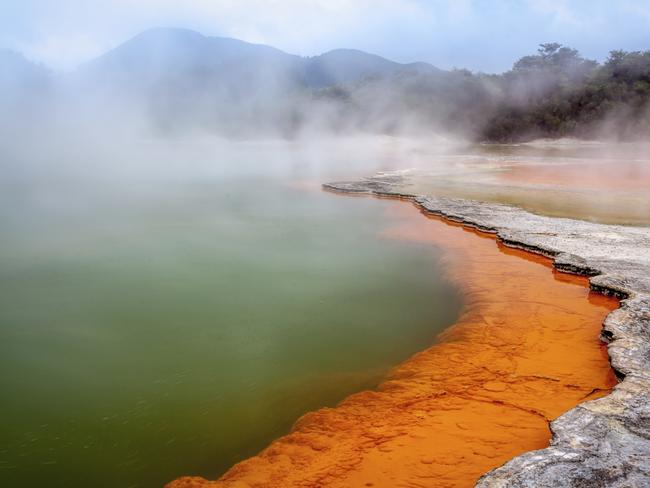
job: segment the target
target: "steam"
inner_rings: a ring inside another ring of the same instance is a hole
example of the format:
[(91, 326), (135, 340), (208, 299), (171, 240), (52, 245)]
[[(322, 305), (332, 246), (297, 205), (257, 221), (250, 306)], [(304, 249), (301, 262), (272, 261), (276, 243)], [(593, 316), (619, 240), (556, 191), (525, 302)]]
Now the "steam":
[[(422, 63), (402, 65), (356, 51), (340, 50), (315, 58), (300, 58), (266, 46), (254, 45), (231, 39), (207, 38), (195, 32), (176, 29), (156, 29), (145, 33), (69, 73), (55, 73), (14, 53), (0, 52), (0, 152), (4, 181), (38, 174), (63, 180), (65, 174), (91, 176), (107, 171), (124, 174), (135, 171), (132, 162), (159, 158), (158, 172), (170, 166), (165, 154), (186, 140), (213, 142), (205, 154), (229, 158), (227, 146), (233, 141), (288, 141), (284, 148), (305, 145), (324, 151), (332, 150), (325, 140), (354, 141), (362, 147), (358, 160), (372, 155), (381, 160), (380, 152), (368, 148), (374, 144), (385, 150), (385, 137), (416, 140), (444, 151), (451, 146), (483, 141), (519, 142), (549, 134), (562, 137), (565, 133), (604, 140), (647, 138), (650, 133), (650, 106), (642, 93), (648, 53), (614, 53), (603, 67), (581, 56), (577, 51), (555, 44), (543, 44), (537, 54), (521, 58), (508, 73), (489, 75), (462, 70), (444, 71)], [(601, 79), (608, 80), (632, 75), (642, 80), (635, 87), (642, 103), (600, 104), (572, 129), (555, 121), (556, 106), (573, 103), (581, 96), (599, 94)], [(161, 145), (151, 154), (155, 142)]]

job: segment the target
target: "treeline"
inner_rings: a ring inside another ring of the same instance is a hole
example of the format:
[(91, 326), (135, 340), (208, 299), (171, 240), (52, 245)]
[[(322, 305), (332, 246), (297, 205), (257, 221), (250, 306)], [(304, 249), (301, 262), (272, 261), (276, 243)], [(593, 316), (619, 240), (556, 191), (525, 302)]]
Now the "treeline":
[(650, 51), (638, 52), (612, 51), (604, 64), (583, 58), (577, 50), (554, 43), (542, 44), (536, 54), (523, 57), (507, 72), (495, 76), (460, 69), (445, 71), (420, 63), (402, 65), (360, 51), (340, 50), (308, 60), (270, 48), (227, 39), (207, 38), (191, 31), (155, 30), (141, 35), (68, 75), (54, 75), (15, 54), (0, 52), (0, 133), (45, 123), (87, 126), (88, 120), (108, 131), (128, 123), (166, 134), (197, 130), (237, 138), (277, 136), (291, 138), (314, 133), (352, 134), (356, 132), (399, 134), (446, 134), (477, 141), (516, 142), (540, 138), (574, 137), (623, 140), (644, 138), (650, 141)]
[(582, 58), (576, 50), (553, 44), (543, 44), (537, 55), (524, 57), (516, 63), (512, 70), (501, 76), (501, 101), (497, 110), (488, 121), (482, 133), (485, 139), (499, 141), (516, 141), (524, 138), (547, 137), (552, 138), (568, 136), (631, 139), (650, 135), (650, 51), (640, 52), (612, 51), (603, 65)]
[(464, 69), (430, 74), (402, 72), (389, 78), (367, 79), (353, 86), (329, 88), (320, 95), (337, 100), (346, 107), (341, 113), (346, 120), (355, 120), (362, 128), (386, 132), (419, 129), (459, 133), (475, 140), (497, 142), (516, 142), (538, 138), (578, 137), (583, 138), (634, 139), (650, 137), (650, 51), (640, 52), (613, 51), (603, 64), (583, 58), (576, 50), (555, 43), (541, 44), (537, 54), (525, 57), (516, 62), (511, 70), (499, 75), (474, 74)]

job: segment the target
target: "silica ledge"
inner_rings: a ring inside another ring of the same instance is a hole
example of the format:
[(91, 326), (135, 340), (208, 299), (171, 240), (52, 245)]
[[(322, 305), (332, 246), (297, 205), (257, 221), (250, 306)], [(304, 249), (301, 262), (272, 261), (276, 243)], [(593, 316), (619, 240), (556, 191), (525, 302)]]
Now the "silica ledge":
[(353, 182), (324, 183), (325, 190), (407, 199), (413, 201), (423, 211), (485, 232), (494, 233), (504, 245), (525, 250), (552, 258), (556, 268), (563, 272), (589, 276), (591, 290), (621, 298), (621, 306), (606, 317), (600, 338), (607, 343), (610, 362), (619, 382), (608, 396), (582, 403), (550, 423), (552, 437), (549, 447), (521, 455), (482, 476), (475, 485), (480, 488), (495, 487), (650, 487), (650, 228), (633, 227), (592, 223), (578, 220), (537, 215), (512, 206), (461, 199), (411, 194), (407, 189), (417, 175), (408, 176), (386, 173)]

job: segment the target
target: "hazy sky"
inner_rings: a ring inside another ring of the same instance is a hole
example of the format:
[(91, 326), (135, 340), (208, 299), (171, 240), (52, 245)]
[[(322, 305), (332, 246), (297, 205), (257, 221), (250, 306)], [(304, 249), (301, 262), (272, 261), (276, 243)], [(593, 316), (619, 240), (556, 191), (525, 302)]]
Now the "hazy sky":
[(147, 28), (161, 26), (191, 28), (206, 34), (233, 37), (253, 42), (269, 44), (294, 54), (313, 55), (339, 47), (349, 47), (373, 52), (398, 61), (427, 61), (442, 68), (461, 67), (491, 72), (506, 70), (518, 57), (535, 51), (538, 43), (556, 41), (575, 47), (588, 57), (603, 59), (611, 49), (650, 50), (650, 0), (0, 0), (0, 46), (20, 51), (29, 57), (57, 68), (68, 69), (109, 49)]

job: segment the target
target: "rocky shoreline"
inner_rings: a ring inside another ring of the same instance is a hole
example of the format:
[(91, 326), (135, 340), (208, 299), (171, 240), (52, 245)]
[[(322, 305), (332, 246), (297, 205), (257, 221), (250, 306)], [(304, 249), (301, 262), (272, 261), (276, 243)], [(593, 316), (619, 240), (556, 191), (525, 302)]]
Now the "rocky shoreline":
[(601, 336), (607, 343), (611, 365), (620, 381), (611, 394), (599, 399), (582, 403), (550, 423), (553, 438), (548, 448), (523, 454), (480, 478), (476, 487), (650, 487), (650, 347), (650, 228), (617, 226), (536, 215), (511, 206), (458, 199), (416, 195), (405, 190), (416, 176), (382, 174), (359, 181), (323, 184), (325, 189), (340, 192), (410, 199), (424, 211), (485, 232), (494, 233), (503, 244), (553, 258), (555, 268), (564, 272), (590, 276), (590, 287), (596, 291), (621, 297), (621, 307), (609, 314), (604, 323)]

